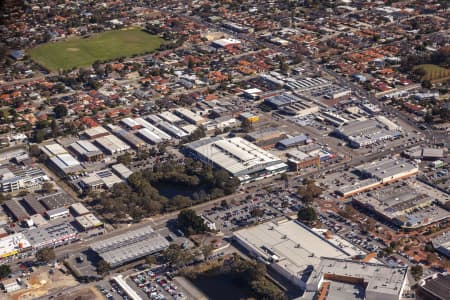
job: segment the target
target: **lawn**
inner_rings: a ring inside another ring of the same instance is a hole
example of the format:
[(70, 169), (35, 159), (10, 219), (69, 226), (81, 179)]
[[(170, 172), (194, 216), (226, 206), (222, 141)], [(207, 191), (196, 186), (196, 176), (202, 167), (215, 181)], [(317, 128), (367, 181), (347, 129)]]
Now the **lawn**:
[(75, 67), (86, 67), (92, 65), (95, 61), (100, 60), (100, 61), (121, 58), (156, 50), (165, 41), (157, 36), (151, 35), (139, 29), (127, 29), (122, 30), (110, 31), (96, 34), (86, 38), (75, 37), (62, 41), (40, 45), (29, 50), (28, 53), (33, 60), (52, 71), (62, 69), (66, 70)]
[(422, 69), (425, 71), (425, 75), (422, 78), (422, 80), (428, 80), (432, 81), (439, 80), (450, 77), (450, 70), (433, 64), (421, 64), (423, 65), (418, 65), (414, 67), (415, 71), (417, 69)]

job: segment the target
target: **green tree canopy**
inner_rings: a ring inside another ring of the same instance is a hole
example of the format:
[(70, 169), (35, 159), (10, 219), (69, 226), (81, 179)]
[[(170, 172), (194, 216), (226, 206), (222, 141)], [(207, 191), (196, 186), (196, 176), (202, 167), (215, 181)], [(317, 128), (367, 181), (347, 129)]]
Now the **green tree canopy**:
[(307, 206), (303, 207), (298, 211), (298, 219), (303, 222), (307, 223), (311, 223), (317, 220), (317, 216), (316, 212), (313, 207)]
[(42, 248), (36, 252), (36, 259), (40, 262), (46, 263), (52, 261), (50, 260), (54, 260), (56, 256), (54, 250), (51, 248)]
[(178, 216), (177, 223), (179, 229), (188, 236), (192, 234), (204, 233), (204, 232), (208, 231), (208, 227), (205, 225), (204, 221), (201, 217), (197, 215), (195, 211), (191, 209), (187, 209), (181, 211)]

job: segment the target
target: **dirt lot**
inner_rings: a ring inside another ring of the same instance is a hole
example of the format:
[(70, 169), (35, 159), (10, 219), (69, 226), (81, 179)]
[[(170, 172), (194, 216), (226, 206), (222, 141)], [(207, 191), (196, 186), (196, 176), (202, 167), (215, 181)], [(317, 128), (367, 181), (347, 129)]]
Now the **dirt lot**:
[(21, 290), (11, 295), (8, 299), (19, 300), (30, 300), (48, 294), (51, 290), (65, 287), (69, 287), (77, 285), (79, 283), (70, 275), (66, 275), (59, 271), (60, 270), (55, 270), (53, 274), (49, 274), (50, 267), (45, 266), (39, 268), (31, 277), (28, 281), (29, 288)]

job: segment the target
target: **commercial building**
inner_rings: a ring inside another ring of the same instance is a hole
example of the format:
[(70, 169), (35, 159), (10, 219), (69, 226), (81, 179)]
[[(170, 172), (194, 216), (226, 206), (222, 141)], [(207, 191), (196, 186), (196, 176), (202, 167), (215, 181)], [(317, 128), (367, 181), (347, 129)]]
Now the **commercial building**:
[(411, 182), (398, 182), (393, 184), (381, 187), (376, 190), (360, 193), (352, 197), (352, 202), (374, 212), (386, 220), (396, 225), (406, 229), (419, 227), (427, 225), (447, 218), (450, 214), (436, 203), (436, 198), (441, 198), (440, 191), (434, 190), (429, 186), (419, 182), (409, 183)]
[(185, 145), (184, 149), (187, 154), (206, 163), (211, 163), (214, 167), (224, 169), (232, 175), (236, 177), (242, 182), (249, 182), (285, 172), (287, 169), (287, 165), (274, 155), (243, 139), (239, 137), (230, 138), (214, 137), (199, 140)]
[(447, 153), (448, 153), (448, 149), (446, 148), (433, 148), (417, 146), (412, 148), (411, 148), (404, 151), (403, 154), (407, 157), (411, 159), (435, 160), (439, 160), (445, 158)]
[(263, 148), (271, 148), (275, 146), (278, 142), (286, 138), (287, 136), (284, 132), (276, 128), (264, 128), (266, 129), (262, 129), (248, 133), (245, 137), (245, 139)]
[(241, 113), (239, 117), (240, 117), (241, 120), (245, 120), (251, 123), (255, 123), (259, 121), (259, 116), (255, 114), (247, 112), (243, 112), (245, 113)]
[(110, 134), (109, 134), (96, 139), (95, 142), (110, 155), (119, 154), (127, 151), (131, 148), (130, 147), (115, 136)]
[(43, 215), (47, 210), (42, 204), (37, 196), (33, 194), (29, 194), (23, 197), (23, 201), (28, 208), (28, 210), (32, 211), (35, 214)]
[(61, 207), (65, 207), (69, 206), (74, 203), (74, 200), (67, 194), (63, 192), (58, 192), (56, 193), (40, 197), (39, 200), (45, 207), (49, 210), (55, 209)]
[(188, 109), (184, 108), (178, 108), (174, 110), (174, 113), (178, 115), (184, 119), (188, 122), (198, 126), (198, 125), (202, 125), (206, 121), (205, 118), (204, 118), (200, 116)]
[(62, 222), (57, 224), (50, 224), (50, 225), (29, 230), (24, 232), (25, 237), (27, 238), (33, 249), (39, 249), (47, 247), (55, 247), (67, 244), (77, 239), (77, 234), (78, 232), (74, 226), (70, 223), (66, 222)]
[(80, 216), (85, 215), (90, 213), (90, 212), (82, 203), (78, 202), (71, 205), (70, 208), (71, 211), (74, 216)]
[(277, 95), (270, 97), (269, 97), (264, 100), (264, 104), (273, 109), (280, 109), (288, 105), (296, 103), (301, 101), (301, 98), (291, 94), (288, 94), (284, 93), (286, 94)]
[(133, 174), (133, 172), (123, 164), (119, 163), (112, 166), (111, 167), (114, 172), (121, 178), (124, 180), (126, 180), (129, 176)]
[(212, 42), (212, 46), (219, 48), (224, 48), (232, 46), (236, 46), (241, 44), (241, 41), (236, 39), (228, 38), (222, 38), (224, 39), (219, 39)]
[(302, 289), (306, 289), (306, 284), (309, 274), (321, 264), (321, 257), (329, 257), (343, 259), (350, 258), (352, 253), (350, 244), (348, 247), (340, 247), (331, 243), (322, 236), (296, 221), (289, 221), (282, 223), (268, 222), (234, 232), (234, 239), (249, 252), (249, 254), (258, 260), (270, 265), (275, 270), (288, 281)]
[(20, 205), (18, 200), (14, 199), (3, 202), (3, 206), (7, 209), (6, 210), (13, 218), (15, 220), (20, 222), (23, 221), (29, 217), (29, 215), (22, 205)]
[(163, 121), (161, 121), (156, 124), (155, 125), (162, 130), (166, 132), (172, 136), (179, 139), (186, 137), (189, 135), (188, 133), (176, 126), (170, 123)]
[(157, 115), (160, 117), (160, 118), (172, 124), (177, 124), (182, 122), (183, 120), (179, 117), (172, 113), (168, 111), (164, 111)]
[(108, 169), (103, 169), (105, 170), (101, 170), (87, 174), (87, 175), (80, 178), (79, 184), (82, 189), (89, 191), (93, 191), (101, 189), (107, 189), (111, 188), (114, 184), (121, 183), (122, 179), (115, 175), (112, 171)]
[(93, 127), (85, 130), (84, 133), (84, 135), (88, 138), (92, 140), (95, 139), (105, 136), (109, 135), (110, 133), (105, 128), (101, 126), (96, 126), (98, 127)]
[(18, 191), (22, 189), (27, 189), (36, 187), (41, 186), (44, 182), (49, 180), (48, 176), (42, 170), (38, 168), (25, 166), (21, 167), (11, 164), (0, 166), (0, 192), (5, 193), (13, 192)]
[(162, 139), (157, 135), (148, 129), (146, 128), (142, 128), (137, 131), (137, 134), (144, 140), (151, 144), (156, 145), (162, 142)]
[(170, 140), (172, 139), (171, 136), (166, 133), (155, 126), (151, 124), (145, 120), (141, 118), (136, 118), (135, 120), (144, 128), (148, 129), (149, 130), (158, 136), (163, 140)]
[(61, 154), (51, 157), (50, 157), (48, 162), (50, 167), (61, 177), (67, 177), (72, 174), (75, 174), (80, 172), (84, 169), (83, 168), (78, 160), (71, 155), (67, 153), (65, 154)]
[(113, 126), (114, 129), (112, 129), (113, 134), (120, 138), (122, 140), (133, 148), (136, 149), (140, 149), (144, 148), (148, 146), (146, 142), (139, 138), (134, 134), (128, 131), (117, 126)]
[(303, 152), (299, 150), (295, 150), (287, 153), (286, 155), (288, 158), (287, 162), (289, 166), (290, 169), (294, 171), (299, 171), (302, 169), (313, 166), (320, 166), (320, 156), (318, 155), (311, 155)]
[(68, 146), (81, 158), (86, 161), (92, 162), (93, 161), (97, 161), (103, 159), (104, 156), (101, 150), (94, 145), (94, 144), (87, 140), (79, 140), (69, 145), (71, 146)]
[(276, 147), (282, 150), (301, 145), (304, 145), (310, 143), (311, 141), (308, 136), (301, 134), (303, 135), (299, 135), (292, 137), (287, 138), (279, 141), (276, 145)]
[(412, 161), (402, 158), (397, 159), (393, 158), (385, 158), (380, 160), (368, 163), (358, 166), (355, 168), (363, 177), (370, 178), (375, 178), (379, 180), (383, 184), (387, 183), (401, 179), (413, 176), (417, 174), (419, 170), (418, 168)]
[[(348, 141), (351, 146), (357, 148), (363, 147), (385, 140), (397, 138), (402, 135), (400, 128), (391, 122), (386, 119), (386, 120), (394, 125), (386, 125), (376, 119), (369, 119), (363, 121), (357, 120), (341, 126), (333, 131), (337, 136), (342, 138)], [(394, 128), (396, 129), (389, 129)]]
[(68, 153), (66, 149), (65, 149), (60, 145), (56, 143), (52, 143), (50, 144), (42, 145), (40, 146), (40, 150), (45, 154), (47, 158), (49, 158), (60, 155)]
[(57, 208), (50, 210), (47, 211), (46, 214), (49, 220), (53, 220), (61, 218), (64, 218), (70, 215), (70, 213), (68, 209), (64, 207), (60, 207), (58, 208)]
[(91, 245), (90, 248), (95, 252), (111, 266), (114, 268), (135, 260), (155, 253), (166, 249), (169, 245), (168, 241), (158, 233), (153, 230), (149, 225), (141, 228), (97, 242)]
[(352, 260), (331, 258), (322, 258), (320, 264), (313, 269), (306, 283), (306, 290), (302, 298), (307, 300), (318, 299), (344, 299), (348, 300), (352, 299), (379, 300), (401, 300), (407, 284), (407, 267), (393, 267), (374, 263), (360, 262)]
[(19, 290), (22, 288), (19, 284), (16, 278), (12, 278), (10, 279), (3, 279), (1, 283), (6, 293), (11, 293)]
[(437, 273), (423, 280), (419, 281), (419, 287), (416, 291), (417, 295), (417, 299), (444, 300), (450, 300), (450, 274), (439, 274)]
[(281, 113), (288, 115), (301, 117), (306, 116), (319, 112), (320, 109), (318, 105), (314, 104), (313, 102), (307, 101), (300, 99), (299, 101), (284, 106), (279, 109)]
[(288, 80), (286, 84), (287, 88), (294, 91), (298, 93), (308, 91), (314, 89), (326, 87), (331, 85), (331, 82), (326, 79), (322, 78), (318, 77), (320, 78), (305, 78), (298, 80)]
[(437, 236), (431, 240), (432, 244), (435, 249), (435, 250), (449, 258), (450, 258), (450, 231), (447, 231)]
[[(334, 126), (338, 127), (343, 126), (349, 122), (349, 120), (339, 115), (332, 111), (322, 111), (319, 116), (315, 117), (320, 121), (324, 121), (333, 125)], [(338, 132), (337, 132), (338, 134), (340, 133)]]
[(21, 233), (18, 233), (10, 235), (0, 238), (0, 258), (3, 258), (15, 255), (22, 251), (26, 250), (27, 249), (31, 246), (30, 243), (25, 236)]
[(87, 231), (98, 228), (103, 227), (104, 224), (93, 214), (89, 213), (84, 215), (78, 216), (74, 219), (82, 231)]
[(381, 185), (407, 178), (416, 175), (418, 172), (418, 168), (412, 161), (402, 158), (397, 159), (395, 158), (385, 158), (380, 160), (360, 165), (354, 169), (360, 174), (360, 179), (356, 182), (339, 187), (336, 192), (343, 197), (347, 197), (373, 189)]
[(133, 119), (128, 117), (123, 119), (120, 122), (125, 125), (128, 129), (135, 130), (140, 129), (142, 126)]

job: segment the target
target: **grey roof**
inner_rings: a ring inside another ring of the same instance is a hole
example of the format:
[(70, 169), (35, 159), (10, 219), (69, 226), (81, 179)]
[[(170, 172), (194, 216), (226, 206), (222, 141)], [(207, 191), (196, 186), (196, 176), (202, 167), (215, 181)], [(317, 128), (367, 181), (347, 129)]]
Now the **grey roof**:
[(298, 97), (293, 95), (287, 94), (281, 94), (283, 95), (278, 95), (270, 97), (264, 100), (265, 103), (278, 107), (282, 107), (283, 106), (301, 101), (302, 100)]
[(60, 239), (69, 236), (73, 236), (79, 232), (75, 228), (72, 224), (65, 222), (61, 222), (63, 223), (54, 224), (29, 230), (24, 232), (25, 235), (30, 242), (33, 247), (39, 247), (46, 244), (51, 244)]
[[(363, 263), (356, 261), (331, 258), (322, 258), (320, 265), (314, 269), (309, 278), (307, 284), (311, 291), (313, 288), (318, 291), (325, 276), (331, 283), (338, 283), (340, 277), (344, 276), (348, 278), (363, 279), (366, 293), (370, 292), (371, 296), (378, 295), (380, 300), (381, 299), (390, 295), (400, 299), (402, 288), (406, 279), (407, 271), (407, 267), (393, 267), (385, 265), (372, 263)], [(332, 294), (328, 294), (329, 299), (336, 299)], [(376, 296), (370, 298), (375, 300)]]
[(39, 198), (39, 201), (49, 210), (65, 206), (68, 206), (75, 202), (74, 201), (69, 195), (63, 192), (59, 192), (57, 193), (56, 193)]
[(4, 202), (4, 206), (11, 212), (16, 219), (20, 221), (29, 217), (29, 215), (24, 208), (20, 205), (18, 201), (14, 199), (12, 199)]
[(301, 134), (303, 135), (298, 135), (290, 138), (284, 139), (278, 142), (280, 144), (285, 147), (289, 147), (294, 146), (300, 143), (306, 143), (307, 139), (308, 141), (308, 136)]
[(95, 243), (90, 246), (92, 250), (96, 252), (109, 264), (114, 268), (123, 264), (137, 259), (157, 252), (163, 250), (169, 246), (168, 241), (159, 234), (155, 232), (149, 225), (136, 230), (127, 232)]
[(34, 196), (36, 195), (29, 194), (24, 197), (23, 200), (31, 209), (35, 214), (40, 214), (44, 213), (47, 209), (40, 203), (38, 197)]
[(441, 274), (439, 274), (435, 277), (430, 278), (425, 281), (425, 284), (421, 285), (421, 289), (434, 296), (433, 300), (434, 299), (450, 300), (450, 276), (449, 274), (445, 275)]

